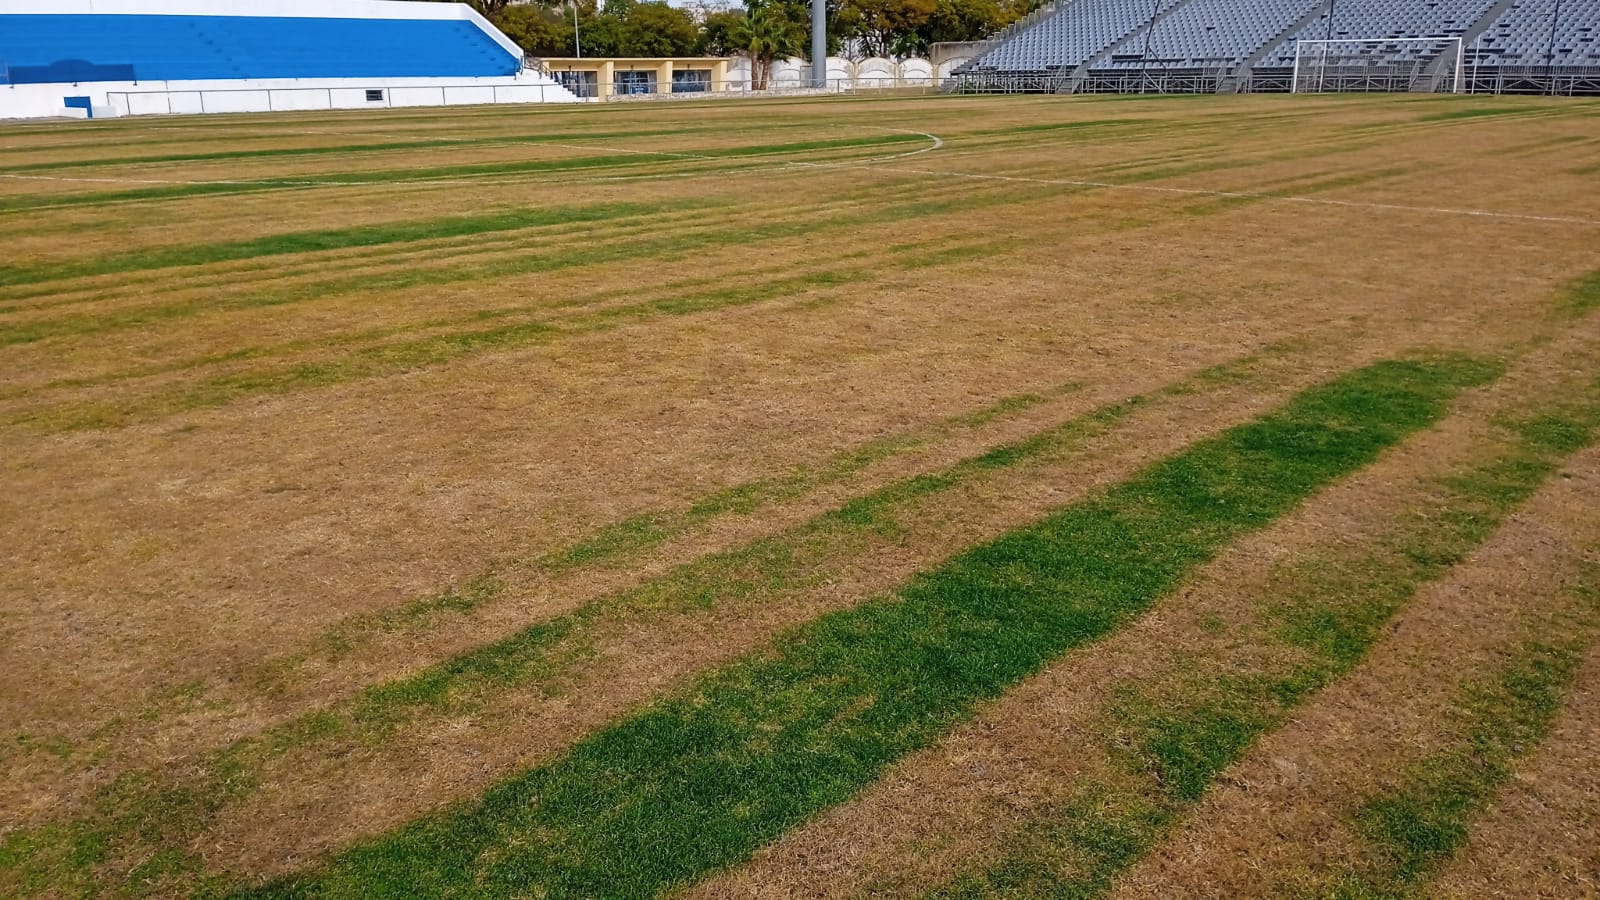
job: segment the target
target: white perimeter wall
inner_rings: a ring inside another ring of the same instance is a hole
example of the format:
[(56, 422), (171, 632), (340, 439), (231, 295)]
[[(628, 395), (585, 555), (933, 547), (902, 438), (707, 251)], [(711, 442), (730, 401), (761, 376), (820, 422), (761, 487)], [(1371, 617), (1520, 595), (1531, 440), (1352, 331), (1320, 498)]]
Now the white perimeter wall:
[[(525, 71), (520, 76), (473, 79), (382, 78), (374, 79), (303, 79), (113, 82), (58, 84), (0, 85), (0, 119), (80, 116), (84, 113), (64, 107), (64, 97), (88, 95), (96, 117), (147, 114), (170, 114), (378, 108), (506, 103), (582, 102), (547, 76)], [(366, 90), (383, 90), (383, 101), (367, 101)]]
[[(868, 58), (857, 61), (831, 56), (827, 61), (827, 77), (830, 89), (911, 87), (932, 86), (935, 82), (932, 65), (926, 59), (912, 58), (898, 61), (882, 58)], [(809, 87), (811, 67), (809, 61), (799, 58), (774, 61), (771, 71), (771, 87), (779, 89), (799, 89)], [(728, 75), (730, 82), (748, 81), (752, 75), (749, 59), (741, 56), (730, 60)], [(729, 89), (738, 90), (738, 85), (730, 85)]]

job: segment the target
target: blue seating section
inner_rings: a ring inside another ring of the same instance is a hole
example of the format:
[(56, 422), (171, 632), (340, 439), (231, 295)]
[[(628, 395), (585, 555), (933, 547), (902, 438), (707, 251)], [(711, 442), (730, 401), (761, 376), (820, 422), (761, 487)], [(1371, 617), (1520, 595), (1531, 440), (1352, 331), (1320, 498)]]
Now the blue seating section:
[(522, 62), (472, 21), (91, 14), (33, 15), (0, 15), (0, 84), (141, 80), (146, 81), (237, 79), (427, 77), (449, 78), (516, 75)]

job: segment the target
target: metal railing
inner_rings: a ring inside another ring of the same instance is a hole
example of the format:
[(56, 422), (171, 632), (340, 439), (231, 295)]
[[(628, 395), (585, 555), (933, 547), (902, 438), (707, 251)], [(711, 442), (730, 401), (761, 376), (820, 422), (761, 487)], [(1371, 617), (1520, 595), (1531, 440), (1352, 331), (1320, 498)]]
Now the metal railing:
[(1464, 80), (1465, 92), (1477, 94), (1509, 94), (1563, 96), (1600, 96), (1600, 67), (1488, 66), (1469, 65)]
[(1051, 94), (1068, 92), (1072, 75), (1052, 72), (1026, 73), (963, 72), (958, 71), (945, 81), (941, 88), (946, 92), (961, 94), (984, 93), (1011, 94)]
[(455, 105), (554, 102), (570, 100), (571, 94), (557, 84), (480, 85), (468, 83), (455, 85), (385, 87), (371, 90), (382, 94), (378, 99), (369, 99), (369, 89), (342, 87), (294, 88), (244, 88), (189, 90), (107, 91), (107, 104), (116, 115), (154, 115), (401, 108)]
[(1182, 94), (1219, 93), (1232, 69), (1221, 67), (1217, 68), (1143, 68), (1092, 69), (1070, 87), (1075, 93)]
[[(828, 79), (823, 87), (813, 87), (805, 80), (771, 80), (766, 88), (758, 89), (750, 79), (681, 82), (670, 84), (662, 91), (660, 83), (618, 82), (608, 83), (573, 81), (565, 85), (569, 91), (584, 99), (602, 102), (646, 102), (804, 96), (932, 93), (938, 90), (938, 83), (931, 77), (863, 77)], [(552, 75), (559, 80), (559, 72)]]

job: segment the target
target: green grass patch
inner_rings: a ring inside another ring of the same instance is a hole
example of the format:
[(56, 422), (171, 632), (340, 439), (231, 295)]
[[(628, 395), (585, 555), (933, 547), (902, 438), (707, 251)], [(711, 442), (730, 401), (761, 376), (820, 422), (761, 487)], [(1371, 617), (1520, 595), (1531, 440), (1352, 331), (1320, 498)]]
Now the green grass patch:
[[(936, 896), (1028, 895), (1013, 888), (1024, 883), (1039, 896), (1094, 896), (1108, 889), (1116, 875), (1153, 846), (1221, 773), (1311, 694), (1351, 670), (1377, 642), (1391, 618), (1421, 586), (1437, 579), (1490, 537), (1506, 516), (1527, 500), (1567, 457), (1591, 443), (1600, 424), (1600, 397), (1593, 390), (1548, 404), (1545, 411), (1506, 417), (1485, 458), (1456, 472), (1426, 478), (1415, 506), (1353, 552), (1301, 558), (1278, 566), (1258, 625), (1219, 636), (1242, 661), (1199, 659), (1166, 676), (1152, 674), (1118, 688), (1104, 712), (1103, 750), (1118, 775), (1022, 826), (1006, 843), (999, 860), (980, 871), (965, 873), (936, 892)], [(1120, 823), (1115, 845), (1099, 839), (1111, 823)], [(1210, 622), (1203, 622), (1206, 633), (1221, 634)]]
[[(196, 831), (232, 798), (248, 794), (262, 765), (290, 751), (314, 745), (328, 752), (383, 739), (417, 715), (469, 713), (510, 687), (550, 687), (592, 655), (596, 637), (613, 628), (767, 597), (817, 582), (838, 567), (840, 559), (864, 552), (939, 499), (929, 485), (953, 489), (1000, 467), (1054, 459), (1113, 427), (1148, 398), (1136, 397), (1113, 403), (935, 473), (903, 479), (774, 536), (695, 560), (635, 589), (613, 595), (428, 668), (411, 677), (375, 686), (341, 708), (320, 711), (237, 744), (170, 784), (135, 774), (120, 779), (97, 798), (94, 814), (86, 819), (15, 838), (31, 848), (12, 863), (20, 880), (59, 886), (121, 880), (127, 874), (105, 866), (104, 853), (82, 864), (73, 847), (84, 841), (133, 856), (192, 844)], [(842, 477), (921, 440), (906, 436), (873, 443), (842, 454), (814, 473), (798, 471), (771, 482), (739, 485), (696, 502), (684, 519), (696, 521), (725, 512), (753, 511), (764, 498), (780, 498), (804, 489), (807, 482)], [(497, 570), (391, 613), (350, 621), (329, 634), (316, 653), (335, 658), (372, 632), (414, 628), (449, 610), (468, 609), (497, 597), (510, 574)], [(676, 528), (674, 514), (662, 512), (533, 561), (535, 568), (558, 572), (584, 561), (591, 564), (629, 552)], [(1196, 377), (1229, 387), (1238, 381), (1220, 374), (1234, 369), (1255, 372), (1270, 349), (1208, 370)], [(1031, 399), (1010, 398), (936, 428), (969, 427), (960, 420), (990, 421), (999, 409), (1026, 409)], [(291, 657), (258, 674), (269, 692), (301, 662)]]
[(1458, 390), (1492, 379), (1496, 370), (1477, 361), (1455, 358), (1376, 364), (1304, 393), (1275, 413), (1201, 443), (1093, 497), (921, 575), (896, 595), (823, 617), (782, 636), (771, 648), (703, 679), (696, 687), (584, 739), (563, 758), (500, 784), (482, 798), (348, 851), (322, 870), (268, 886), (260, 896), (408, 896), (466, 891), (484, 895), (643, 896), (743, 859), (758, 846), (870, 783), (889, 763), (935, 739), (974, 708), (1058, 656), (1118, 628), (1235, 537), (1271, 522), (1321, 486), (1366, 464), (1381, 451), (1441, 416)]
[(1579, 628), (1559, 643), (1534, 642), (1518, 649), (1495, 678), (1467, 682), (1453, 711), (1464, 736), (1460, 741), (1411, 765), (1396, 785), (1365, 800), (1354, 815), (1355, 828), (1368, 843), (1373, 859), (1360, 871), (1346, 874), (1330, 893), (1339, 897), (1396, 897), (1417, 893), (1422, 881), (1466, 841), (1470, 821), (1511, 774), (1514, 762), (1544, 740), (1559, 709), (1561, 699), (1588, 647), (1591, 629)]
[(1600, 308), (1600, 269), (1570, 282), (1562, 295), (1561, 310), (1574, 317), (1581, 317)]
[(1109, 785), (1102, 789), (1092, 790), (1038, 828), (1014, 836), (1003, 859), (982, 873), (964, 873), (929, 895), (940, 900), (972, 900), (1056, 898), (1081, 898), (1097, 896), (1111, 888), (1113, 875), (1131, 865), (1145, 852), (1150, 834), (1165, 827), (1170, 815), (1159, 804), (1130, 801)]

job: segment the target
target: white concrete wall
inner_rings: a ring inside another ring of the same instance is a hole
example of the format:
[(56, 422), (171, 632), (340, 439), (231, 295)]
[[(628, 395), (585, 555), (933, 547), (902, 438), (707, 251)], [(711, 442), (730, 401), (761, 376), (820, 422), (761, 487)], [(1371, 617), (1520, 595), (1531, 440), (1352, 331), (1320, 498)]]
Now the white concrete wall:
[[(856, 61), (831, 56), (827, 61), (827, 76), (830, 88), (836, 90), (905, 87), (924, 87), (934, 84), (933, 66), (927, 59), (911, 58), (900, 61), (883, 58), (869, 58)], [(809, 87), (810, 64), (800, 57), (773, 62), (770, 88), (789, 90)], [(729, 62), (728, 73), (730, 89), (739, 90), (750, 77), (750, 63), (745, 57), (735, 57)]]
[[(856, 64), (854, 76), (857, 87), (888, 87), (893, 85), (898, 76), (898, 66), (891, 60), (879, 58), (864, 59)], [(830, 79), (832, 76), (832, 67), (830, 67)]]
[(907, 86), (924, 86), (933, 84), (933, 70), (932, 65), (928, 60), (917, 58), (910, 58), (900, 62), (900, 84)]
[[(582, 102), (547, 76), (525, 71), (518, 76), (475, 79), (276, 79), (209, 81), (103, 82), (79, 84), (0, 85), (0, 118), (64, 117), (63, 97), (89, 95), (96, 116), (373, 108), (501, 103)], [(383, 89), (385, 98), (382, 102), (367, 102), (366, 90)]]
[(850, 60), (836, 57), (829, 57), (826, 61), (826, 77), (831, 86), (846, 88), (854, 86), (855, 66)]

